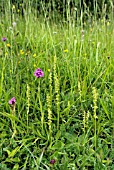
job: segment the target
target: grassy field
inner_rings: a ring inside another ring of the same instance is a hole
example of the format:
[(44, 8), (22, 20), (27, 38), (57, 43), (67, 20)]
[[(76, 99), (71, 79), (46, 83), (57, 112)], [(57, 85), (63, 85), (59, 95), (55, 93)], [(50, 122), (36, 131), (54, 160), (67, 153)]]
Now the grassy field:
[[(114, 79), (114, 24), (113, 19), (106, 20), (104, 16), (97, 20), (93, 18), (82, 23), (82, 18), (66, 20), (60, 20), (56, 18), (55, 21), (43, 16), (36, 17), (35, 13), (31, 12), (31, 7), (25, 12), (23, 18), (19, 10), (15, 6), (11, 6), (13, 11), (12, 16), (8, 6), (5, 10), (5, 15), (0, 15), (0, 100), (0, 170), (60, 170), (114, 170)], [(37, 68), (41, 69), (39, 74)]]

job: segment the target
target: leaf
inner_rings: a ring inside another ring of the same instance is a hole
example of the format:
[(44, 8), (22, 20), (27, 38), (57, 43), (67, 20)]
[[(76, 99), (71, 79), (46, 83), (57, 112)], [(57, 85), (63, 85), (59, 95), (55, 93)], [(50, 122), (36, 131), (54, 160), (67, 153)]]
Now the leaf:
[(100, 98), (100, 102), (109, 120), (110, 120), (108, 109), (107, 110), (106, 106)]
[(45, 139), (44, 135), (43, 137), (42, 135), (38, 129), (37, 128), (37, 132), (38, 136), (42, 139)]
[(0, 112), (0, 114), (11, 119), (11, 121), (14, 120), (18, 122), (20, 122), (23, 127), (27, 128), (27, 126), (15, 116), (11, 115), (12, 114), (4, 113)]
[(18, 145), (13, 151), (9, 153), (9, 157), (14, 157), (15, 153), (16, 154), (20, 147)]
[(60, 141), (57, 141), (51, 148), (52, 150), (59, 149), (59, 150), (63, 148), (64, 147), (64, 143)]
[(3, 170), (9, 170), (11, 169), (7, 168), (7, 165), (2, 163), (0, 163), (0, 169)]
[(55, 136), (56, 141), (60, 138), (61, 134), (61, 133), (60, 129), (56, 134), (56, 138)]
[(76, 141), (77, 137), (76, 138), (75, 134), (65, 133), (65, 137), (69, 142), (73, 142)]
[(7, 149), (7, 148), (3, 148), (3, 151), (6, 151), (8, 155), (8, 158), (11, 152)]
[(12, 170), (18, 170), (19, 168), (19, 164), (15, 164)]

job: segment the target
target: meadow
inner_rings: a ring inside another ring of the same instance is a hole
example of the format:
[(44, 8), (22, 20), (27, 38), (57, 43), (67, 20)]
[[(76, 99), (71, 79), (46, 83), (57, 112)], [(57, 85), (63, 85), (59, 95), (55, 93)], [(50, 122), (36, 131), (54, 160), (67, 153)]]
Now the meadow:
[(114, 170), (114, 23), (112, 13), (107, 20), (104, 15), (99, 19), (94, 16), (83, 22), (81, 16), (74, 18), (69, 15), (65, 18), (60, 19), (58, 15), (50, 14), (47, 18), (47, 14), (37, 16), (36, 11), (32, 11), (31, 7), (25, 9), (23, 17), (21, 14), (22, 3), (18, 9), (15, 5), (11, 6), (10, 4), (5, 7), (5, 13), (0, 15), (0, 101), (0, 169), (3, 170), (76, 170)]

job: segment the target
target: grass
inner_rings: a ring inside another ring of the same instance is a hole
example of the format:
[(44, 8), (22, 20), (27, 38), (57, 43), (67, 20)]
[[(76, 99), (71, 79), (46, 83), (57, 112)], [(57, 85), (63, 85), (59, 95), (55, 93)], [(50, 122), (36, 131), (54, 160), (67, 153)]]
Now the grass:
[[(98, 20), (87, 20), (83, 25), (80, 18), (78, 24), (74, 19), (68, 22), (64, 20), (59, 22), (39, 16), (38, 19), (35, 14), (31, 12), (31, 8), (29, 7), (30, 16), (26, 11), (23, 17), (14, 10), (12, 17), (9, 10), (10, 4), (5, 10), (5, 15), (1, 15), (0, 26), (0, 38), (5, 37), (8, 39), (4, 42), (0, 41), (0, 130), (0, 168), (3, 170), (25, 170), (30, 169), (37, 170), (39, 169), (46, 170), (91, 170), (110, 170), (114, 169), (114, 144), (114, 129), (114, 67), (114, 24), (113, 20), (106, 20), (102, 18)], [(34, 77), (34, 72), (38, 68), (42, 68), (45, 77), (39, 78)], [(16, 97), (16, 102), (15, 107), (8, 104), (8, 102), (12, 97)], [(53, 165), (49, 162), (53, 159), (57, 161)], [(11, 26), (14, 21), (17, 23), (16, 27)]]

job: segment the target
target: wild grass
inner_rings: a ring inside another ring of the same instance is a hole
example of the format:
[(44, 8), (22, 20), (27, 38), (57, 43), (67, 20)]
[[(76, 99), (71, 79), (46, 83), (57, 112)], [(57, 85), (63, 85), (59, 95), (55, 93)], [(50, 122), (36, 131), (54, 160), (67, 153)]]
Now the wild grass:
[[(98, 20), (94, 18), (83, 23), (80, 17), (75, 20), (51, 20), (42, 16), (36, 17), (36, 13), (31, 12), (31, 7), (25, 10), (23, 18), (16, 7), (12, 8), (10, 3), (5, 9), (5, 15), (0, 15), (0, 37), (7, 37), (6, 41), (0, 43), (0, 131), (0, 168), (3, 170), (24, 170), (31, 169), (36, 170), (40, 169), (55, 170), (91, 170), (114, 170), (114, 129), (114, 56), (114, 23), (112, 19), (108, 20), (103, 17)], [(44, 73), (44, 77), (38, 78), (34, 77), (34, 72), (37, 68), (41, 68)], [(12, 97), (16, 98), (15, 109), (7, 103)], [(50, 160), (55, 160), (55, 163), (51, 165)], [(14, 10), (11, 16), (10, 9)], [(16, 26), (11, 25), (16, 21)]]

